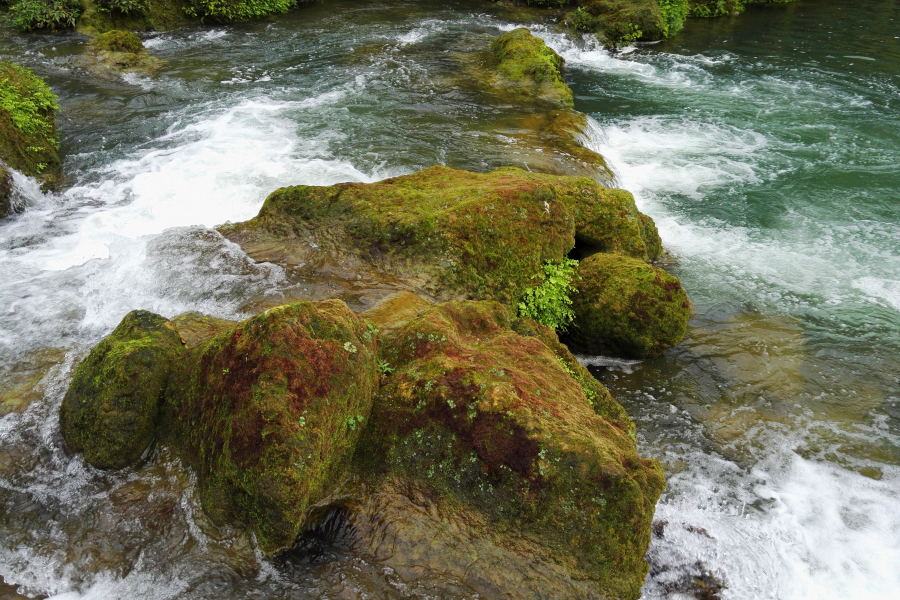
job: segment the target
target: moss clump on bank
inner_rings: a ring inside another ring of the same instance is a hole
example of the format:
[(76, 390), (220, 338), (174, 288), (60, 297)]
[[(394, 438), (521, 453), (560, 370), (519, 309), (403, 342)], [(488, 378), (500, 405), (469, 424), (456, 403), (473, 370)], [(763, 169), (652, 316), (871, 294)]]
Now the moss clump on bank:
[(678, 344), (685, 334), (691, 306), (686, 294), (677, 278), (667, 273), (662, 269), (631, 258), (607, 254), (596, 254), (581, 261), (578, 270), (577, 292), (573, 297), (572, 309), (575, 314), (575, 325), (563, 335), (563, 341), (577, 352), (636, 358), (653, 357)]
[(326, 496), (344, 473), (360, 432), (368, 420), (379, 376), (376, 359), (376, 332), (338, 300), (314, 303), (304, 302), (273, 308), (189, 350), (174, 375), (166, 397), (168, 435), (174, 445), (182, 448), (189, 462), (198, 470), (200, 494), (205, 510), (216, 520), (228, 519), (251, 526), (263, 551), (270, 553), (290, 547), (299, 532), (308, 507)]
[(61, 432), (70, 450), (83, 453), (86, 461), (97, 468), (116, 469), (132, 465), (140, 458), (154, 438), (162, 397), (170, 371), (181, 354), (182, 346), (177, 332), (164, 317), (145, 311), (133, 311), (127, 315), (111, 335), (98, 344), (79, 365), (60, 409)]
[(538, 539), (537, 557), (565, 567), (572, 579), (590, 581), (611, 598), (637, 598), (648, 567), (643, 558), (650, 539), (650, 525), (656, 501), (665, 484), (660, 464), (637, 456), (633, 425), (618, 405), (598, 396), (592, 409), (581, 383), (566, 370), (563, 360), (539, 339), (553, 333), (531, 322), (530, 329), (541, 329), (539, 336), (522, 337), (511, 330), (505, 307), (494, 302), (455, 302), (438, 306), (414, 320), (392, 340), (382, 354), (397, 368), (385, 381), (357, 455), (358, 468), (372, 481), (406, 479), (425, 489), (439, 511), (472, 512), (489, 527), (490, 535), (502, 546), (519, 550)]
[(58, 152), (59, 144), (55, 122), (55, 113), (58, 109), (57, 98), (43, 81), (27, 69), (7, 62), (0, 62), (0, 158), (10, 167), (32, 177), (39, 178), (48, 188), (57, 185), (62, 179), (61, 164)]
[(169, 30), (189, 25), (197, 22), (186, 14), (186, 0), (148, 0), (144, 2), (136, 1), (131, 3), (90, 0), (83, 0), (84, 11), (76, 24), (76, 30), (80, 33), (94, 35), (114, 30), (131, 31)]
[(558, 107), (572, 107), (574, 102), (572, 92), (561, 75), (563, 60), (555, 51), (546, 46), (542, 39), (532, 36), (528, 29), (520, 28), (505, 33), (494, 41), (491, 48), (499, 61), (496, 71), (499, 76), (498, 84), (518, 95), (524, 95)]
[(128, 53), (136, 54), (145, 53), (146, 51), (139, 37), (130, 31), (113, 30), (97, 36), (90, 41), (89, 45), (93, 51), (98, 52), (102, 51)]
[[(353, 258), (383, 272), (407, 280), (437, 299), (492, 299), (514, 307), (526, 291), (542, 281), (546, 261), (559, 263), (577, 243), (593, 251), (612, 252), (645, 260), (654, 258), (647, 248), (658, 248), (658, 238), (646, 240), (647, 229), (629, 192), (607, 188), (586, 177), (560, 177), (503, 167), (485, 175), (435, 166), (416, 173), (371, 184), (348, 183), (325, 187), (301, 186), (278, 189), (269, 196), (256, 219), (220, 229), (224, 235), (260, 257), (253, 248), (271, 249), (276, 246), (283, 261), (293, 252), (308, 253), (313, 239), (318, 249), (338, 259)], [(296, 262), (308, 261), (305, 253)]]

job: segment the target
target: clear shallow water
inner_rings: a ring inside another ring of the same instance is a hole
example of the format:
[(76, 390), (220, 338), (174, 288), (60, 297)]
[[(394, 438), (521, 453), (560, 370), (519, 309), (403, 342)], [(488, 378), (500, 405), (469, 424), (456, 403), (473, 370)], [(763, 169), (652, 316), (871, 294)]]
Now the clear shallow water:
[[(595, 369), (638, 422), (642, 451), (665, 463), (670, 485), (659, 505), (645, 597), (690, 597), (685, 582), (698, 578), (724, 584), (724, 598), (891, 598), (900, 586), (900, 512), (900, 228), (897, 103), (900, 99), (900, 14), (886, 2), (861, 2), (851, 11), (834, 0), (751, 10), (737, 19), (696, 22), (671, 42), (615, 54), (536, 27), (565, 58), (578, 109), (591, 114), (600, 127), (590, 142), (609, 159), (621, 183), (656, 222), (697, 311), (685, 343), (657, 360)], [(153, 35), (146, 44), (170, 65), (159, 77), (96, 82), (66, 66), (84, 39), (75, 35), (0, 36), (0, 57), (15, 57), (46, 77), (60, 97), (64, 153), (73, 187), (59, 196), (42, 196), (21, 180), (29, 209), (0, 226), (0, 373), (19, 370), (33, 352), (49, 347), (67, 348), (66, 359), (44, 379), (43, 396), (24, 413), (0, 417), (0, 576), (35, 593), (79, 597), (472, 597), (462, 584), (445, 593), (447, 581), (405, 582), (338, 543), (277, 562), (261, 561), (242, 532), (214, 528), (199, 510), (190, 480), (165, 455), (134, 473), (100, 474), (62, 453), (54, 414), (75, 362), (129, 310), (143, 307), (171, 316), (191, 309), (239, 319), (250, 300), (277, 295), (288, 284), (280, 268), (255, 264), (207, 226), (253, 217), (268, 192), (284, 184), (371, 181), (438, 163), (484, 171), (510, 161), (504, 139), (490, 128), (502, 111), (456, 80), (457, 58), (512, 25), (511, 15), (485, 3), (415, 3), (314, 5), (269, 22)]]

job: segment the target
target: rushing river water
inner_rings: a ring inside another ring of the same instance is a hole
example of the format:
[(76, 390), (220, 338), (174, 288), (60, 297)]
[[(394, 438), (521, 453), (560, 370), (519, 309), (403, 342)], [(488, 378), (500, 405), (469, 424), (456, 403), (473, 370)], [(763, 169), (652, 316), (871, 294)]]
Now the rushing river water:
[[(588, 143), (608, 158), (620, 183), (658, 223), (671, 264), (690, 293), (696, 309), (685, 342), (662, 357), (638, 363), (585, 357), (637, 422), (641, 451), (662, 460), (670, 483), (657, 508), (645, 598), (689, 598), (698, 585), (729, 599), (895, 598), (900, 583), (900, 118), (900, 5), (886, 1), (811, 0), (785, 6), (753, 7), (740, 17), (693, 22), (670, 42), (613, 53), (539, 23), (532, 29), (564, 56), (577, 107), (599, 125)], [(161, 450), (142, 470), (100, 473), (63, 453), (55, 415), (75, 363), (131, 309), (146, 308), (170, 316), (191, 310), (240, 319), (254, 301), (278, 297), (288, 283), (281, 268), (253, 262), (209, 227), (254, 216), (268, 192), (284, 184), (372, 181), (436, 164), (483, 171), (505, 164), (527, 165), (496, 125), (508, 107), (490, 105), (459, 81), (460, 57), (528, 18), (479, 0), (457, 2), (316, 3), (274, 20), (149, 35), (145, 45), (169, 64), (158, 76), (97, 80), (70, 66), (86, 38), (76, 35), (20, 35), (0, 29), (0, 58), (22, 62), (47, 79), (61, 100), (60, 124), (69, 190), (42, 196), (31, 181), (16, 178), (27, 210), (0, 225), (0, 390), (30, 390), (28, 409), (0, 417), (0, 577), (30, 594), (63, 598), (472, 598), (464, 586), (436, 580), (406, 581), (342, 545), (340, 531), (276, 561), (263, 560), (243, 532), (214, 527), (201, 512), (191, 478)]]

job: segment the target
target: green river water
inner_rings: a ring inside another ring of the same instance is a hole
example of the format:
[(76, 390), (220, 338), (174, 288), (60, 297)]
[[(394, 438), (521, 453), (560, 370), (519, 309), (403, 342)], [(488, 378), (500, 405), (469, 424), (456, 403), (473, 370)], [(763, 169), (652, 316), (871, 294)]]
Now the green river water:
[(20, 34), (0, 28), (0, 57), (24, 64), (45, 78), (59, 97), (62, 152), (71, 188), (46, 196), (23, 176), (15, 181), (26, 211), (0, 223), (0, 384), (34, 390), (27, 409), (0, 417), (0, 575), (7, 584), (29, 594), (68, 600), (110, 598), (474, 598), (464, 583), (432, 577), (409, 582), (348, 546), (340, 524), (278, 560), (263, 559), (244, 532), (214, 527), (201, 512), (191, 476), (162, 451), (139, 471), (100, 473), (62, 451), (56, 415), (75, 363), (131, 309), (144, 308), (169, 316), (193, 310), (228, 318), (246, 317), (249, 304), (277, 298), (295, 283), (277, 266), (255, 263), (210, 227), (254, 216), (268, 193), (281, 185), (373, 181), (437, 164), (482, 171), (508, 164), (527, 167), (532, 158), (497, 126), (515, 107), (490, 104), (460, 79), (460, 56), (483, 47), (501, 32), (525, 24), (563, 56), (577, 108), (594, 119), (585, 144), (602, 153), (641, 209), (656, 220), (669, 255), (666, 268), (680, 277), (696, 308), (684, 343), (659, 358), (640, 362), (582, 357), (637, 421), (641, 452), (662, 460), (670, 483), (658, 505), (644, 598), (690, 598), (697, 579), (732, 599), (896, 598), (900, 585), (900, 4), (890, 1), (803, 0), (789, 5), (752, 6), (740, 17), (693, 21), (670, 41), (611, 52), (533, 16), (478, 1), (344, 1), (308, 4), (275, 20), (147, 34), (144, 44), (169, 65), (156, 76), (97, 80), (72, 66), (87, 38), (74, 34)]

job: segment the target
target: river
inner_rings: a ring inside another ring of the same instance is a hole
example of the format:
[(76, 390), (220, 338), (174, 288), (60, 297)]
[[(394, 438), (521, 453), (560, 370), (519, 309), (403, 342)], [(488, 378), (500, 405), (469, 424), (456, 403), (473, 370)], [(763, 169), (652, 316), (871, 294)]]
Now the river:
[[(621, 187), (634, 192), (640, 209), (655, 218), (668, 253), (666, 264), (690, 293), (695, 311), (684, 343), (659, 358), (638, 362), (583, 357), (637, 422), (641, 452), (663, 462), (669, 482), (658, 507), (643, 598), (690, 598), (699, 585), (731, 599), (894, 598), (900, 586), (900, 88), (900, 4), (887, 1), (802, 0), (791, 5), (753, 6), (740, 17), (690, 21), (687, 29), (669, 41), (612, 52), (541, 22), (531, 28), (563, 56), (578, 110), (590, 114), (596, 125), (586, 143), (607, 157)], [(532, 17), (485, 2), (340, 1), (309, 5), (273, 20), (149, 34), (144, 43), (169, 65), (157, 76), (96, 80), (71, 67), (86, 38), (74, 34), (24, 35), (0, 29), (0, 58), (21, 62), (43, 76), (60, 98), (59, 124), (69, 189), (59, 194), (41, 194), (30, 180), (16, 178), (27, 210), (0, 223), (0, 381), (36, 389), (26, 410), (0, 417), (0, 577), (28, 593), (68, 600), (103, 598), (472, 598), (464, 589), (439, 580), (405, 581), (342, 544), (340, 531), (278, 560), (262, 559), (244, 533), (211, 525), (200, 510), (193, 481), (163, 449), (142, 470), (101, 474), (62, 450), (56, 415), (75, 363), (131, 309), (144, 308), (169, 316), (192, 310), (239, 319), (259, 300), (276, 298), (291, 284), (278, 266), (255, 263), (211, 227), (254, 216), (268, 193), (281, 185), (373, 181), (437, 164), (483, 171), (508, 163), (528, 166), (493, 127), (509, 107), (485, 104), (475, 90), (458, 85), (459, 57)]]

